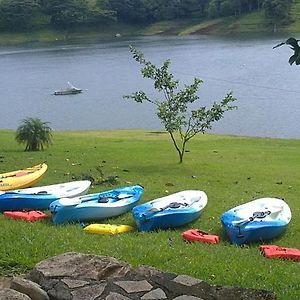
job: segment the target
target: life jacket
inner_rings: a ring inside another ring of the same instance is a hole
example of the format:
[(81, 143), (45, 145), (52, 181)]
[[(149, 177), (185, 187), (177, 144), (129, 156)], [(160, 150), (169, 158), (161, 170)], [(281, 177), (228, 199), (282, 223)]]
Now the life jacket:
[(191, 229), (182, 233), (182, 236), (185, 240), (193, 242), (198, 241), (196, 242), (201, 242), (206, 243), (215, 244), (220, 242), (220, 237), (216, 235), (212, 235), (200, 230), (196, 229)]
[(297, 261), (300, 261), (300, 250), (295, 248), (280, 247), (275, 245), (261, 245), (259, 248), (263, 253), (266, 257), (271, 258), (276, 258), (289, 259)]
[(4, 211), (3, 214), (4, 216), (15, 219), (23, 220), (31, 222), (36, 221), (40, 219), (45, 219), (49, 217), (48, 215), (41, 211), (37, 211)]

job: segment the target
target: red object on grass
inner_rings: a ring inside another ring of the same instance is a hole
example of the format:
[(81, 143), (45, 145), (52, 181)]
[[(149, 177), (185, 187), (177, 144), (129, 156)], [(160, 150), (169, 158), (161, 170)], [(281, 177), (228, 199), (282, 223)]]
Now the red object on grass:
[(200, 242), (207, 243), (215, 244), (220, 242), (220, 237), (216, 235), (212, 235), (200, 230), (196, 229), (191, 229), (182, 233), (182, 236), (185, 240), (194, 242), (196, 241)]
[(45, 219), (49, 217), (48, 215), (41, 211), (26, 211), (28, 212), (22, 211), (5, 211), (4, 213), (3, 211), (4, 216), (15, 219), (25, 220), (31, 222), (36, 221), (40, 219)]
[(300, 261), (300, 250), (295, 248), (279, 247), (281, 246), (271, 245), (261, 245), (259, 248), (264, 254), (267, 258), (276, 258), (289, 259), (293, 260)]

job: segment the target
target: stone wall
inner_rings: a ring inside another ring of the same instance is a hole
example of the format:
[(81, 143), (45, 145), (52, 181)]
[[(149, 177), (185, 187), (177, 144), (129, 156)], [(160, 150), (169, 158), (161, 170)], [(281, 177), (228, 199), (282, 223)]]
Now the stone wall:
[(247, 289), (235, 287), (230, 287), (211, 285), (201, 280), (185, 275), (180, 275), (172, 273), (167, 273), (152, 267), (142, 266), (134, 269), (127, 263), (115, 259), (111, 257), (91, 255), (71, 252), (53, 257), (38, 263), (30, 273), (23, 277), (15, 277), (8, 281), (0, 291), (0, 300), (8, 299), (11, 300), (15, 299), (50, 300), (92, 300), (96, 299), (115, 300), (127, 300), (142, 299), (146, 300), (155, 299), (188, 300), (272, 300), (276, 299), (274, 293), (263, 290)]

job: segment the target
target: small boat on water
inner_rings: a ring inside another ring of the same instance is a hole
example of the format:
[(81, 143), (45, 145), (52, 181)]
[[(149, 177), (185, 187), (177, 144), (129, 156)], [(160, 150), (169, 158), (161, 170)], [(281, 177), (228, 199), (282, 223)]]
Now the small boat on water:
[(237, 245), (247, 244), (254, 242), (269, 240), (278, 236), (284, 232), (288, 225), (291, 219), (291, 210), (284, 200), (276, 198), (260, 198), (233, 208), (222, 214), (221, 219), (222, 224), (231, 242)]
[(4, 192), (0, 192), (0, 211), (8, 211), (31, 210), (45, 210), (49, 208), (50, 203), (63, 197), (75, 197), (86, 194), (89, 188), (90, 188), (91, 182), (87, 180), (83, 180), (81, 181), (76, 181), (44, 186), (15, 190)]
[(82, 92), (82, 89), (78, 88), (74, 86), (69, 82), (68, 81), (67, 86), (65, 89), (58, 90), (54, 92), (54, 95), (69, 95), (78, 94)]
[(62, 198), (51, 203), (50, 206), (50, 210), (52, 214), (52, 219), (55, 224), (58, 224), (72, 222), (95, 221), (117, 216), (130, 211), (140, 199), (144, 191), (143, 186), (137, 185), (127, 187), (119, 188), (112, 190), (87, 195), (70, 199), (71, 198)]
[(191, 222), (198, 218), (205, 207), (208, 199), (205, 192), (196, 190), (186, 190), (160, 198), (148, 202), (137, 206), (133, 208), (132, 212), (139, 231), (152, 231), (158, 229), (167, 229), (181, 226)]
[(47, 170), (47, 165), (44, 163), (42, 163), (37, 165), (23, 169), (18, 170), (4, 173), (0, 174), (0, 191), (6, 191), (30, 187), (37, 183), (42, 177)]

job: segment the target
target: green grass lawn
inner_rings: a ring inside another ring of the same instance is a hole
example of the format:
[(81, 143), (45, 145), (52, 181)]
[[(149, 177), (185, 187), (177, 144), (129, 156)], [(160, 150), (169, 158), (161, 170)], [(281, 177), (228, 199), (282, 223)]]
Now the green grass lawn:
[[(14, 141), (14, 131), (0, 130), (0, 173), (18, 169), (46, 161), (48, 169), (39, 186), (69, 181), (84, 174), (97, 174), (96, 167), (100, 167), (105, 176), (118, 176), (118, 183), (115, 187), (137, 184), (143, 185), (145, 189), (141, 202), (145, 202), (164, 195), (187, 189), (200, 189), (208, 194), (208, 203), (202, 215), (194, 223), (178, 229), (146, 233), (133, 232), (113, 236), (88, 234), (83, 231), (79, 224), (56, 226), (49, 220), (32, 223), (7, 219), (0, 215), (1, 240), (0, 255), (0, 275), (9, 275), (28, 271), (39, 261), (64, 252), (71, 251), (112, 256), (136, 266), (142, 264), (154, 266), (165, 271), (190, 275), (204, 280), (212, 284), (248, 287), (274, 291), (281, 300), (299, 299), (300, 291), (300, 280), (299, 263), (265, 258), (260, 253), (258, 249), (259, 244), (253, 244), (248, 247), (238, 247), (230, 244), (224, 235), (220, 221), (220, 215), (230, 208), (255, 198), (265, 197), (277, 197), (284, 198), (292, 210), (292, 220), (285, 234), (277, 239), (267, 243), (289, 247), (300, 248), (300, 178), (299, 174), (300, 156), (300, 140), (269, 139), (212, 135), (199, 135), (188, 144), (184, 163), (180, 165), (167, 133), (141, 130), (54, 132), (53, 145), (44, 151), (36, 152), (23, 152), (24, 147)], [(182, 232), (192, 227), (220, 235), (222, 240), (220, 244), (208, 245), (197, 243), (186, 243), (181, 237)], [(135, 225), (131, 212), (118, 217), (100, 222), (105, 223)], [(111, 189), (111, 186), (97, 186), (93, 187), (90, 191), (95, 192)]]

